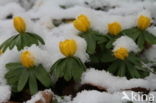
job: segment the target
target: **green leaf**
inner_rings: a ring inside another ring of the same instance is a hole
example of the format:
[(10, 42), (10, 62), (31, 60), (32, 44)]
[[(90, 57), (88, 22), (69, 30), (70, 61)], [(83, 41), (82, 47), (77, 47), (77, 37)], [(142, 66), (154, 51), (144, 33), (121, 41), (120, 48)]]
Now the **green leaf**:
[(128, 58), (127, 59), (128, 61), (135, 65), (140, 65), (142, 60), (138, 57), (140, 56), (135, 55), (131, 53), (130, 53)]
[(33, 44), (37, 44), (38, 46), (38, 42), (37, 39), (27, 34), (23, 34), (23, 39), (22, 44), (23, 42), (24, 46), (28, 46), (29, 47)]
[(64, 77), (66, 81), (68, 81), (72, 79), (72, 74), (73, 64), (72, 66), (73, 61), (72, 60), (74, 59), (67, 58), (64, 62), (65, 66), (61, 67), (64, 69)]
[[(10, 78), (6, 78), (7, 82), (11, 87), (15, 87), (16, 86), (17, 87), (18, 82), (19, 78), (17, 78), (21, 75), (21, 71), (20, 74), (18, 71), (17, 74), (13, 76)], [(17, 91), (17, 88), (13, 88), (16, 89)]]
[(144, 36), (144, 37), (147, 43), (152, 44), (156, 44), (156, 37), (152, 34), (146, 31), (143, 32)]
[(142, 35), (140, 35), (137, 40), (137, 43), (140, 49), (143, 50), (144, 48), (144, 42), (145, 44), (144, 36)]
[(19, 78), (17, 90), (20, 91), (18, 92), (22, 91), (26, 84), (28, 80), (29, 76), (29, 72), (24, 68), (24, 69)]
[(101, 44), (107, 42), (107, 39), (104, 35), (100, 34), (93, 34), (95, 39), (97, 43), (97, 44)]
[(107, 50), (103, 51), (104, 52), (100, 54), (102, 55), (98, 58), (100, 58), (102, 62), (106, 63), (111, 62), (116, 60), (116, 59), (113, 55), (111, 51), (106, 49)]
[(81, 75), (84, 70), (85, 72), (85, 68), (86, 68), (84, 64), (81, 62), (79, 58), (73, 57), (66, 57), (68, 58), (64, 58), (57, 61), (51, 68), (50, 74), (51, 73), (53, 75), (57, 75), (58, 78), (62, 77), (67, 81), (71, 80), (72, 78), (76, 81), (80, 80)]
[(29, 33), (27, 34), (33, 37), (37, 40), (39, 40), (37, 41), (44, 45), (45, 43), (43, 39), (39, 36), (36, 34)]
[(100, 58), (98, 57), (101, 57), (97, 54), (92, 54), (94, 55), (89, 55), (90, 57), (90, 62), (95, 63), (99, 63), (100, 62)]
[(108, 49), (110, 49), (114, 46), (112, 45), (115, 40), (113, 37), (112, 39), (110, 39), (106, 45), (107, 50)]
[(20, 75), (21, 76), (23, 69), (18, 63), (10, 63), (6, 65), (6, 66), (9, 71), (5, 74), (5, 78), (6, 78), (8, 84), (11, 86), (12, 90), (17, 92), (17, 86)]
[(21, 34), (19, 34), (17, 39), (15, 40), (16, 44), (16, 46), (18, 50), (19, 51), (24, 48), (23, 37), (23, 35)]
[(35, 95), (33, 94), (37, 93), (38, 89), (37, 81), (35, 77), (34, 73), (30, 73), (29, 78), (29, 88), (32, 95)]
[(86, 68), (86, 66), (85, 66), (83, 62), (82, 64), (82, 62), (79, 58), (75, 57), (73, 58), (76, 58), (77, 61), (85, 72)]
[(96, 42), (93, 37), (92, 35), (88, 34), (89, 35), (85, 36), (85, 39), (87, 43), (87, 51), (89, 54), (93, 54), (95, 52), (96, 46)]
[(8, 79), (13, 77), (17, 77), (18, 79), (18, 74), (22, 74), (21, 73), (23, 70), (23, 68), (17, 68), (17, 69), (10, 71), (9, 71), (6, 73), (5, 78)]
[(74, 67), (72, 70), (72, 75), (75, 81), (80, 81), (82, 73), (85, 71), (84, 64), (83, 66), (81, 62), (80, 64), (80, 60), (77, 58), (73, 58), (72, 63), (72, 64)]
[(19, 37), (17, 36), (15, 36), (14, 40), (13, 38), (9, 45), (9, 48), (10, 50), (13, 49), (13, 48), (16, 44), (15, 40)]
[[(11, 78), (5, 78), (7, 79), (7, 83), (11, 86), (15, 84), (17, 85), (19, 78), (17, 78), (17, 74), (16, 76), (14, 76)], [(20, 75), (19, 73), (18, 77)]]
[(67, 69), (68, 67), (67, 61), (68, 63), (67, 59), (68, 60), (67, 58), (63, 58), (61, 61), (61, 62), (57, 67), (57, 71), (58, 69), (57, 73), (59, 74), (59, 77), (61, 77), (65, 76), (66, 67)]
[(14, 40), (15, 39), (17, 35), (13, 36), (8, 39), (0, 45), (0, 48), (4, 53), (8, 47), (9, 47), (12, 42), (12, 40)]
[(127, 65), (127, 69), (130, 75), (130, 78), (140, 78), (141, 76), (135, 67), (136, 66), (134, 66), (130, 63), (127, 62), (126, 65)]
[(35, 74), (38, 80), (46, 87), (50, 87), (52, 84), (52, 82), (49, 74), (42, 65), (40, 65), (34, 69), (36, 71)]
[(22, 63), (9, 63), (5, 65), (7, 66), (6, 67), (9, 71), (13, 70), (24, 67), (20, 64)]
[(66, 59), (62, 58), (64, 59), (61, 59), (55, 62), (53, 66), (52, 66), (50, 70), (50, 74), (56, 77), (57, 78), (63, 77), (64, 75), (64, 65), (66, 65), (62, 62)]
[(119, 61), (116, 61), (114, 62), (109, 66), (108, 71), (113, 74), (115, 74), (116, 73), (118, 69)]
[[(66, 69), (67, 68), (68, 70), (67, 64), (68, 66), (67, 62), (68, 64), (68, 59), (66, 58), (62, 58), (64, 59), (61, 59), (57, 61), (55, 62), (57, 63), (53, 63), (55, 64), (51, 67), (50, 71), (51, 75), (56, 77), (57, 79), (63, 77), (64, 77)], [(67, 77), (66, 78), (67, 80)]]
[(14, 48), (16, 46), (19, 51), (22, 50), (25, 46), (29, 46), (28, 47), (34, 44), (39, 45), (39, 43), (44, 44), (45, 44), (44, 40), (39, 36), (35, 34), (27, 33), (22, 33), (11, 37), (4, 42), (0, 45), (0, 48), (4, 53), (7, 49), (8, 47), (10, 50)]
[(107, 42), (108, 38), (107, 40), (107, 37), (102, 34), (98, 32), (93, 30), (90, 30), (84, 33), (81, 33), (80, 36), (86, 40), (87, 44), (87, 53), (91, 55), (94, 54), (96, 50), (96, 46), (100, 44), (105, 44), (103, 43)]
[(129, 29), (123, 30), (122, 33), (123, 34), (128, 36), (134, 40), (135, 41), (139, 36), (140, 34), (141, 36), (141, 33), (139, 29), (137, 28), (131, 28)]
[(120, 62), (120, 64), (117, 74), (117, 76), (124, 77), (122, 76), (126, 76), (126, 66), (124, 62)]

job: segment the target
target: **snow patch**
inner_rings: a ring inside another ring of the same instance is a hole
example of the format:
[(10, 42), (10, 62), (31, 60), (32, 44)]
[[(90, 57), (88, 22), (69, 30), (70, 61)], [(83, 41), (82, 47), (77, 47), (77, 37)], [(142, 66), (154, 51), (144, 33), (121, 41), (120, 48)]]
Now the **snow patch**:
[(120, 48), (124, 48), (128, 49), (129, 52), (132, 52), (137, 53), (139, 50), (138, 46), (136, 44), (130, 37), (126, 36), (122, 36), (116, 40), (113, 44), (114, 48), (113, 51), (115, 51), (119, 49)]
[(131, 79), (129, 80), (125, 77), (117, 77), (112, 75), (108, 72), (107, 72), (104, 70), (96, 70), (92, 68), (90, 69), (89, 69), (84, 73), (83, 73), (81, 81), (82, 84), (89, 84), (87, 83), (91, 84), (101, 87), (105, 88), (108, 92), (115, 92), (120, 91), (126, 89), (136, 88), (139, 87), (153, 90), (156, 89), (155, 87), (156, 87), (155, 77), (152, 73), (150, 76), (143, 79)]

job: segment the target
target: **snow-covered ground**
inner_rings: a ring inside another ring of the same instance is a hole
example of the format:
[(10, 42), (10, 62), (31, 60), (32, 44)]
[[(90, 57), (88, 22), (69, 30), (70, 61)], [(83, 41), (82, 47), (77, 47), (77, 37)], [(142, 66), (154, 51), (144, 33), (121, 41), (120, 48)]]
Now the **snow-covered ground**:
[[(34, 45), (31, 47), (23, 49), (28, 50), (32, 52), (36, 59), (35, 58), (36, 63), (41, 64), (49, 71), (51, 66), (58, 60), (64, 56), (60, 53), (59, 48), (59, 42), (68, 39), (73, 39), (78, 43), (78, 48), (75, 56), (79, 57), (83, 63), (84, 62), (89, 61), (89, 57), (86, 51), (87, 46), (86, 41), (78, 36), (79, 31), (78, 31), (73, 27), (72, 23), (62, 22), (63, 19), (73, 19), (82, 14), (87, 15), (91, 23), (91, 28), (100, 32), (104, 34), (108, 32), (107, 24), (112, 22), (117, 21), (121, 23), (122, 29), (130, 28), (135, 26), (137, 18), (142, 14), (147, 16), (153, 18), (153, 25), (147, 30), (156, 35), (156, 28), (154, 25), (156, 22), (156, 11), (155, 13), (156, 5), (156, 0), (0, 0), (0, 43), (4, 42), (7, 39), (13, 35), (17, 34), (17, 33), (13, 26), (11, 17), (16, 16), (22, 16), (26, 20), (27, 26), (27, 31), (36, 33), (41, 36), (44, 40), (46, 44), (43, 46), (38, 47)], [(121, 99), (123, 95), (121, 90), (126, 89), (137, 87), (142, 87), (150, 90), (156, 97), (156, 93), (151, 91), (156, 89), (156, 75), (152, 74), (144, 79), (134, 79), (128, 80), (123, 77), (117, 77), (113, 76), (105, 71), (99, 71), (91, 68), (83, 74), (81, 84), (90, 83), (106, 88), (109, 92), (100, 92), (95, 90), (91, 91), (86, 90), (79, 93), (77, 95), (73, 100), (62, 100), (61, 103), (122, 103)], [(19, 62), (19, 52), (15, 48), (12, 50), (8, 50), (0, 56), (0, 102), (5, 102), (10, 98), (11, 92), (10, 88), (7, 84), (4, 76), (7, 71), (5, 65), (10, 62)], [(137, 52), (140, 50), (137, 46), (130, 38), (126, 37), (120, 37), (114, 44), (114, 49), (115, 49), (122, 45), (124, 41), (126, 47), (133, 52)], [(145, 56), (152, 61), (156, 61), (156, 53), (155, 55), (156, 46), (152, 46), (154, 47), (145, 52)], [(60, 26), (55, 26), (55, 22), (59, 22)], [(148, 103), (144, 101), (140, 102), (133, 102), (136, 103)], [(35, 96), (34, 95), (34, 99), (39, 97)], [(26, 103), (34, 103), (29, 101)]]

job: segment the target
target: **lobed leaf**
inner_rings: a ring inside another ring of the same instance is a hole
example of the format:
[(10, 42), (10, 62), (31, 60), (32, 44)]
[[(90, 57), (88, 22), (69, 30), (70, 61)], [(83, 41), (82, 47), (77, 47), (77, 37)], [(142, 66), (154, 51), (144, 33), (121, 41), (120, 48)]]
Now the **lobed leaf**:
[(30, 73), (29, 78), (29, 88), (32, 95), (35, 95), (33, 94), (37, 93), (38, 89), (38, 86), (36, 78), (34, 74), (35, 73)]
[(19, 77), (18, 85), (17, 89), (19, 92), (22, 91), (26, 84), (28, 80), (29, 76), (29, 73), (25, 68)]
[(49, 74), (41, 64), (34, 69), (35, 71), (35, 75), (38, 80), (46, 87), (50, 87), (52, 84), (52, 82)]

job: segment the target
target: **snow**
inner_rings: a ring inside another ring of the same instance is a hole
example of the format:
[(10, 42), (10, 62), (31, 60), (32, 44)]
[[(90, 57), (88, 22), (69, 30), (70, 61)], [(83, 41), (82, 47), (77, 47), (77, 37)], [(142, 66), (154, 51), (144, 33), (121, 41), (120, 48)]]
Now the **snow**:
[(143, 12), (138, 13), (138, 17), (142, 15), (147, 17), (150, 18), (151, 18), (151, 14), (150, 11), (146, 10), (141, 11)]
[(149, 32), (155, 36), (156, 36), (156, 27), (152, 26), (153, 27), (150, 27), (146, 30)]
[[(12, 3), (13, 1), (11, 0), (4, 0), (6, 1), (2, 0), (0, 1), (0, 5), (6, 5), (4, 4)], [(16, 2), (19, 0), (14, 0), (15, 3)]]
[(34, 103), (40, 100), (45, 101), (43, 97), (41, 92), (37, 93), (36, 95), (32, 96), (31, 100), (30, 100), (25, 103)]
[(130, 37), (126, 36), (122, 36), (116, 40), (113, 44), (114, 48), (113, 51), (115, 51), (119, 49), (120, 48), (126, 48), (129, 52), (133, 52), (136, 53), (140, 50), (139, 49), (137, 45)]
[(156, 85), (155, 78), (156, 76), (152, 74), (150, 76), (143, 79), (131, 79), (129, 80), (125, 77), (117, 77), (112, 75), (108, 72), (107, 72), (104, 70), (96, 70), (92, 68), (88, 69), (85, 73), (83, 73), (81, 81), (81, 84), (94, 84), (92, 85), (98, 86), (104, 88), (109, 92), (112, 93), (112, 92), (116, 92), (126, 89), (136, 88), (139, 87), (146, 88), (147, 90), (151, 89), (149, 90), (155, 90)]
[(153, 45), (153, 46), (144, 52), (144, 56), (150, 61), (151, 61), (155, 62), (156, 60), (156, 53), (155, 55), (156, 51), (156, 45)]
[[(29, 100), (24, 103), (35, 103), (40, 100), (44, 102), (43, 103), (46, 101), (42, 94), (42, 91), (39, 92), (32, 96), (30, 100)], [(46, 92), (51, 93), (53, 94), (51, 90), (49, 89), (43, 91), (46, 93)]]
[(64, 25), (57, 28), (53, 29), (53, 31), (48, 34), (47, 35), (45, 39), (46, 44), (45, 47), (50, 54), (51, 56), (52, 54), (53, 61), (52, 59), (52, 64), (55, 63), (58, 59), (63, 58), (64, 58), (64, 55), (60, 52), (59, 47), (59, 42), (62, 41), (66, 40), (67, 39), (72, 39), (76, 41), (77, 45), (77, 50), (74, 56), (78, 57), (80, 58), (82, 62), (84, 62), (88, 61), (88, 54), (86, 52), (87, 45), (85, 40), (76, 35), (77, 33), (78, 32), (74, 30), (76, 29), (71, 28), (72, 26), (72, 24), (67, 24), (69, 25)]
[[(89, 91), (85, 90), (77, 94), (77, 96), (73, 99), (72, 103), (126, 103), (127, 100), (122, 100), (122, 97), (124, 97), (123, 92), (118, 92), (114, 93), (110, 94), (112, 93), (101, 92), (94, 90)], [(132, 91), (123, 91), (129, 96), (127, 97), (131, 97), (131, 95)], [(133, 103), (148, 103), (145, 101), (133, 101)], [(136, 92), (132, 92), (136, 95), (138, 94)]]
[[(20, 52), (27, 51), (29, 51), (31, 53), (35, 60), (33, 61), (35, 61), (35, 65), (37, 65), (42, 64), (44, 68), (48, 71), (50, 70), (52, 58), (48, 56), (51, 54), (47, 53), (49, 52), (40, 48), (35, 45), (34, 45), (30, 47), (25, 47), (25, 49)], [(40, 55), (43, 54), (45, 55)]]
[(6, 85), (0, 85), (0, 102), (3, 103), (1, 102), (6, 102), (10, 99), (11, 93), (10, 86)]
[[(117, 0), (0, 0), (0, 44), (13, 35), (18, 34), (14, 28), (12, 23), (12, 19), (6, 18), (11, 15), (14, 16), (20, 16), (24, 18), (26, 22), (27, 28), (26, 32), (31, 32), (37, 34), (43, 38), (46, 44), (38, 47), (34, 45), (33, 46), (24, 48), (24, 50), (28, 50), (32, 52), (32, 53), (35, 58), (36, 64), (42, 64), (48, 72), (51, 66), (58, 60), (65, 57), (63, 56), (59, 49), (59, 42), (68, 39), (72, 39), (76, 41), (78, 48), (74, 56), (78, 57), (84, 63), (89, 61), (89, 57), (86, 51), (87, 46), (86, 41), (82, 38), (78, 36), (80, 32), (75, 29), (72, 23), (63, 23), (59, 26), (55, 28), (54, 20), (73, 19), (82, 14), (86, 15), (90, 19), (92, 29), (100, 32), (104, 35), (106, 35), (108, 31), (107, 29), (107, 25), (112, 22), (117, 22), (121, 23), (123, 30), (136, 26), (137, 20), (140, 15), (147, 16), (151, 18), (156, 18), (156, 13), (155, 12), (156, 6), (156, 2), (153, 0), (123, 0), (125, 1)], [(156, 75), (152, 74), (150, 76), (143, 79), (132, 79), (128, 80), (124, 77), (117, 77), (113, 76), (109, 73), (103, 70), (101, 71), (91, 68), (83, 74), (81, 83), (84, 84), (89, 83), (106, 88), (109, 92), (107, 93), (95, 91), (83, 91), (74, 98), (73, 103), (121, 103), (121, 93), (117, 93), (121, 91), (121, 90), (136, 87), (141, 87), (152, 90), (156, 90)], [(7, 50), (4, 54), (0, 55), (0, 102), (4, 102), (8, 100), (10, 96), (11, 91), (9, 86), (8, 86), (4, 77), (7, 71), (5, 64), (12, 62), (20, 62), (19, 58), (21, 51), (17, 51), (15, 47), (13, 50)], [(113, 50), (114, 51), (122, 47), (126, 48), (130, 52), (138, 53), (139, 49), (138, 47), (132, 39), (126, 36), (122, 36), (116, 40), (113, 44), (114, 47)], [(156, 61), (156, 54), (155, 56), (156, 45), (153, 45), (152, 48), (148, 49), (144, 54), (147, 59), (151, 61)], [(26, 103), (33, 103), (41, 97), (41, 93), (38, 93), (29, 101)], [(152, 27), (148, 28), (147, 30), (156, 36), (156, 28), (153, 24)], [(67, 98), (66, 102), (70, 102), (71, 98)], [(66, 6), (65, 10), (59, 6)], [(156, 23), (156, 19), (151, 20), (155, 24)], [(99, 8), (99, 7), (104, 10), (94, 10)]]
[(26, 11), (17, 3), (13, 3), (15, 2), (7, 4), (6, 5), (0, 6), (1, 11), (0, 12), (0, 19), (6, 19), (7, 16), (12, 15), (12, 16), (17, 15), (20, 13), (22, 13)]
[(57, 100), (58, 103), (71, 103), (71, 98), (72, 100), (71, 95), (67, 96), (65, 96), (61, 97), (56, 95), (55, 94), (55, 98), (53, 99)]
[[(67, 9), (63, 9), (59, 7), (59, 3), (57, 2), (53, 2), (48, 0), (44, 3), (40, 1), (39, 6), (34, 8), (27, 14), (29, 15), (33, 18), (48, 18), (52, 20), (56, 19), (73, 18), (74, 18), (80, 15), (80, 14), (84, 14), (87, 15), (90, 20), (91, 24), (92, 24), (92, 28), (102, 33), (107, 33), (107, 29), (106, 26), (111, 22), (116, 21), (121, 22), (122, 26), (123, 24), (123, 29), (124, 29), (135, 26), (135, 19), (137, 18), (137, 14), (139, 11), (133, 15), (128, 16), (118, 15), (113, 15), (108, 13), (110, 12), (96, 11), (88, 7), (80, 5), (75, 6), (71, 6), (71, 7)], [(46, 10), (49, 9), (52, 11), (50, 13)], [(76, 4), (82, 4), (80, 3), (82, 2), (78, 3)], [(72, 3), (72, 2), (73, 1), (69, 2)], [(51, 4), (51, 6), (48, 5)]]
[[(111, 94), (108, 94), (103, 92), (103, 93), (96, 91), (83, 91), (80, 93), (78, 93), (76, 98), (74, 98), (73, 103), (121, 103), (121, 100), (120, 102), (116, 102), (119, 101), (120, 98), (116, 99), (117, 98), (113, 98)], [(111, 99), (112, 98), (114, 99)]]
[[(156, 96), (156, 92), (150, 92), (150, 94), (154, 96), (155, 98)], [(155, 103), (156, 101), (156, 99), (153, 99), (155, 100), (151, 103)]]
[(16, 33), (15, 29), (13, 27), (12, 20), (3, 20), (2, 22), (1, 20), (0, 26), (1, 30), (0, 28), (0, 38), (1, 36), (0, 40), (1, 44), (4, 40), (8, 39), (8, 38)]
[(6, 67), (4, 66), (8, 63), (13, 62), (17, 62), (18, 60), (17, 56), (18, 58), (18, 54), (17, 50), (13, 49), (15, 50), (9, 51), (9, 50), (5, 52), (5, 53), (0, 55), (0, 87), (2, 85), (6, 85), (7, 83), (6, 84), (6, 79), (4, 77), (7, 71)]

